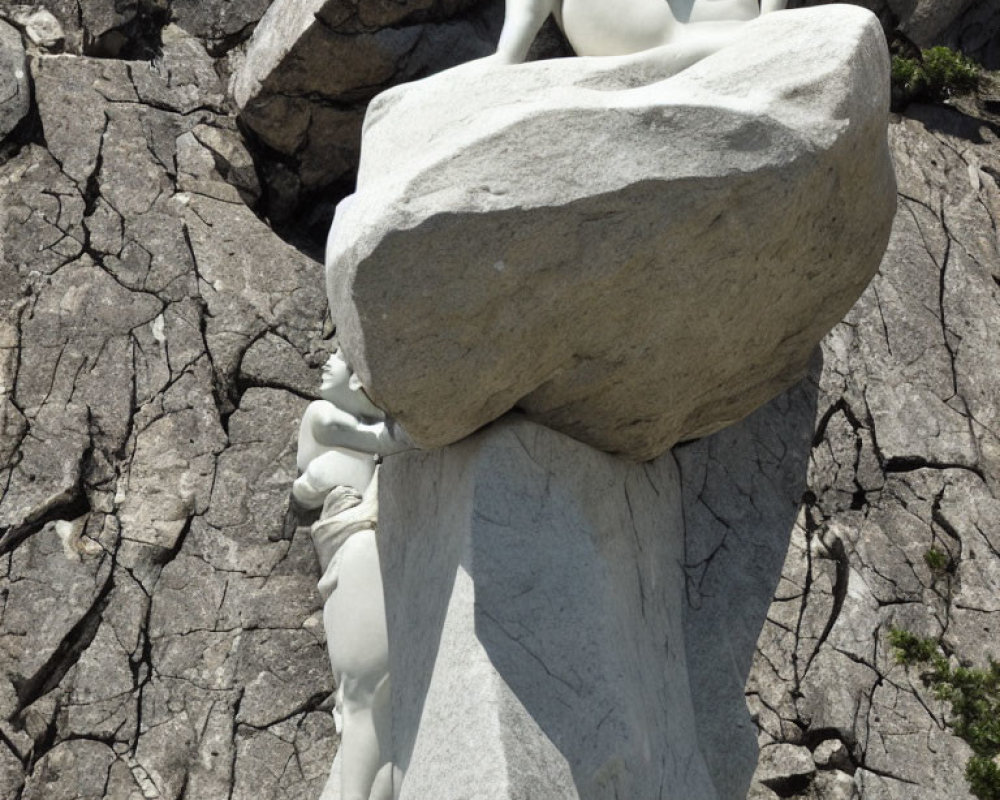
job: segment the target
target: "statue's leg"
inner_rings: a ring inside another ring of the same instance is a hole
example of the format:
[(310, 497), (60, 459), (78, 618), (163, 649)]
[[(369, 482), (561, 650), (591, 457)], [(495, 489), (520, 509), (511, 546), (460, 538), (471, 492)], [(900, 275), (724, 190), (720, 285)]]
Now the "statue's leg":
[(370, 800), (376, 776), (383, 764), (379, 739), (370, 703), (371, 698), (365, 697), (360, 702), (350, 701), (345, 696), (344, 715), (344, 727), (341, 739), (340, 751), (342, 756), (341, 793), (341, 800)]
[(665, 44), (635, 53), (621, 56), (586, 56), (592, 72), (599, 76), (590, 82), (614, 87), (647, 85), (669, 78), (721, 49), (736, 40), (744, 31), (745, 22), (702, 22), (677, 26)]
[(387, 674), (377, 687), (372, 700), (372, 721), (376, 736), (379, 743), (382, 762), (373, 781), (369, 800), (393, 800), (394, 792), (393, 777), (393, 766), (389, 760), (389, 754), (388, 750), (391, 736), (391, 698), (390, 679)]
[(504, 22), (496, 53), (491, 59), (506, 64), (515, 64), (523, 62), (532, 43), (546, 18), (555, 11), (558, 4), (556, 0), (506, 0)]
[(335, 588), (324, 605), (324, 621), (332, 669), (341, 679), (343, 727), (341, 744), (342, 800), (369, 800), (376, 777), (387, 760), (384, 750), (388, 728), (388, 649), (381, 572), (374, 529), (355, 532), (342, 544), (336, 555), (338, 577)]

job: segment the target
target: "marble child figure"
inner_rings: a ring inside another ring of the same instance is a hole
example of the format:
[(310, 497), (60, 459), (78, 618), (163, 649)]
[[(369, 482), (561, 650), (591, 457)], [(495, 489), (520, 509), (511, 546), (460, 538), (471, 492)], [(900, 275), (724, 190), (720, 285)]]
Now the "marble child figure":
[(523, 62), (531, 44), (546, 18), (552, 14), (579, 56), (624, 56), (642, 53), (645, 60), (662, 58), (679, 70), (719, 49), (729, 42), (740, 24), (772, 11), (783, 9), (788, 0), (759, 0), (730, 0), (647, 0), (506, 0), (504, 24), (496, 54), (488, 59), (500, 63), (511, 64)]
[(335, 353), (325, 365), (319, 400), (310, 403), (300, 425), (297, 460), (301, 474), (291, 489), (296, 504), (307, 509), (323, 508), (311, 531), (322, 572), (318, 588), (324, 600), (323, 617), (332, 669), (337, 679), (337, 720), (341, 735), (339, 787), (328, 785), (323, 797), (333, 796), (343, 800), (392, 800), (391, 765), (388, 758), (389, 706), (388, 652), (382, 582), (375, 534), (377, 519), (377, 456), (399, 451), (409, 446), (388, 425), (381, 411), (371, 403), (340, 353)]

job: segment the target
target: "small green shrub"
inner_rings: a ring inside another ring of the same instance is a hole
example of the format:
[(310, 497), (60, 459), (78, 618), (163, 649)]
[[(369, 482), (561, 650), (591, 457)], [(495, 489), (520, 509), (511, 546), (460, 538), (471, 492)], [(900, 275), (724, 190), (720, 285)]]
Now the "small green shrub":
[(943, 94), (948, 94), (971, 91), (977, 87), (980, 75), (980, 69), (976, 63), (961, 53), (939, 45), (922, 51), (922, 66), (931, 90)]
[(892, 629), (889, 635), (890, 643), (894, 649), (897, 663), (908, 666), (929, 661), (937, 654), (937, 643), (935, 639), (919, 637), (908, 631), (900, 629)]
[(1000, 768), (995, 761), (978, 756), (974, 756), (967, 762), (965, 774), (971, 790), (974, 795), (981, 800), (1000, 800)]
[(935, 572), (944, 572), (948, 570), (951, 564), (950, 558), (946, 552), (939, 550), (934, 547), (930, 547), (924, 554), (924, 561), (931, 570)]
[(1000, 800), (1000, 767), (995, 760), (1000, 753), (1000, 664), (991, 659), (987, 669), (960, 667), (953, 668), (939, 649), (938, 642), (930, 638), (922, 638), (902, 629), (892, 629), (889, 636), (898, 663), (908, 666), (925, 664), (929, 667), (920, 676), (923, 683), (934, 691), (935, 696), (951, 705), (951, 716), (949, 724), (957, 735), (969, 744), (974, 753), (966, 765), (966, 777), (972, 792), (980, 800)]
[(955, 94), (971, 91), (977, 87), (980, 79), (981, 69), (976, 63), (961, 53), (941, 46), (920, 51), (919, 58), (911, 58), (898, 55), (893, 56), (891, 74), (894, 105), (904, 105), (913, 100), (941, 101)]

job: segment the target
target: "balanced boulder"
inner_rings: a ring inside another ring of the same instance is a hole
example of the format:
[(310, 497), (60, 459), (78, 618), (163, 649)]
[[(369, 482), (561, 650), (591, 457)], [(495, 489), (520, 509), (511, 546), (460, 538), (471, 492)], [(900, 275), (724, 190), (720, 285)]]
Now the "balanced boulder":
[(678, 441), (708, 434), (748, 414), (801, 376), (815, 346), (856, 300), (880, 264), (895, 209), (894, 175), (887, 145), (888, 57), (881, 29), (873, 14), (848, 5), (768, 14), (742, 27), (732, 43), (677, 75), (663, 79), (654, 60), (580, 58), (506, 66), (477, 61), (384, 93), (373, 101), (366, 120), (357, 192), (340, 205), (327, 247), (328, 295), (342, 346), (368, 392), (423, 447), (453, 443), (516, 406), (535, 420), (595, 446), (641, 460), (656, 457)]

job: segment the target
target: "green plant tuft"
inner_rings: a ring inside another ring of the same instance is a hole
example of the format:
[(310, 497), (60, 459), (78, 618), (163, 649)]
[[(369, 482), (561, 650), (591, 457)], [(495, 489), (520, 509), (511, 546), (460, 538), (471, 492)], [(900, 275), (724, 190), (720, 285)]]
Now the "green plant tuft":
[(923, 683), (934, 691), (935, 696), (951, 705), (951, 717), (948, 724), (973, 750), (974, 755), (966, 764), (966, 777), (971, 791), (980, 800), (1000, 800), (1000, 764), (996, 761), (1000, 753), (1000, 663), (990, 660), (987, 669), (952, 666), (939, 649), (938, 642), (931, 638), (923, 638), (902, 629), (891, 629), (889, 636), (898, 663), (908, 666), (925, 663), (929, 667), (920, 676)]
[(965, 774), (971, 790), (974, 795), (981, 800), (1000, 800), (1000, 766), (993, 760), (974, 755), (967, 763)]
[(924, 561), (931, 570), (935, 572), (944, 572), (948, 570), (951, 564), (950, 558), (946, 552), (939, 550), (934, 547), (930, 547), (924, 554)]
[(930, 661), (937, 653), (937, 641), (931, 638), (922, 638), (908, 631), (894, 628), (890, 632), (889, 636), (890, 642), (894, 649), (897, 663), (909, 666)]
[(973, 91), (979, 84), (981, 68), (968, 57), (947, 47), (939, 46), (920, 51), (919, 57), (913, 58), (896, 55), (892, 57), (891, 76), (894, 106), (901, 107), (914, 100), (940, 101), (959, 93)]

